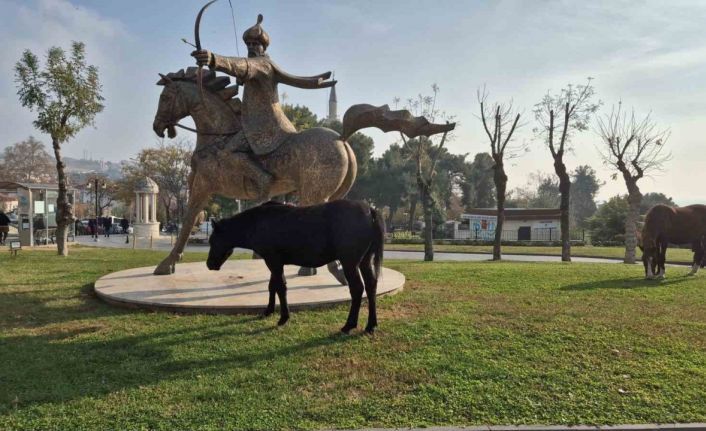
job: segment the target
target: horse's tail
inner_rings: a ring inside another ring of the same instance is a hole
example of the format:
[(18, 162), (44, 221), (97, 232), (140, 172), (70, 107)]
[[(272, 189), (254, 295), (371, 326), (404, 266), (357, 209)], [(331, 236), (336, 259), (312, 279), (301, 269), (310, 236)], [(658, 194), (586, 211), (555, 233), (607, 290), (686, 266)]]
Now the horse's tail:
[(344, 198), (351, 188), (356, 178), (357, 174), (357, 160), (355, 154), (352, 149), (346, 141), (342, 141), (347, 153), (348, 159), (348, 166), (346, 174), (343, 181), (339, 187), (329, 199), (330, 200), (336, 200)]
[(371, 207), (371, 216), (374, 230), (373, 235), (373, 239), (369, 253), (373, 252), (373, 266), (375, 270), (376, 278), (380, 277), (382, 268), (384, 248), (385, 236), (385, 223), (384, 219), (378, 211)]
[(412, 138), (419, 136), (429, 136), (440, 133), (445, 133), (449, 132), (455, 128), (455, 123), (437, 124), (430, 123), (424, 116), (415, 117), (407, 110), (390, 110), (389, 106), (385, 105), (377, 107), (369, 104), (358, 104), (350, 107), (344, 114), (342, 124), (342, 132), (341, 136), (344, 141), (358, 130), (370, 127), (375, 127), (385, 132), (392, 131), (398, 131), (404, 133), (407, 137)]

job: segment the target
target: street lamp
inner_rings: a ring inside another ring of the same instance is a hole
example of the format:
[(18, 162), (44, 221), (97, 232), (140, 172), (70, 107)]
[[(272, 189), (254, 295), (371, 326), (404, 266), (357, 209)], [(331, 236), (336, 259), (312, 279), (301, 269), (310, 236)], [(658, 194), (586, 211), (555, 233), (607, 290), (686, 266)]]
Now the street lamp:
[[(90, 182), (86, 185), (89, 190), (93, 189), (95, 192), (95, 214), (94, 241), (98, 243), (98, 229), (99, 207), (99, 178), (94, 178), (92, 183)], [(106, 190), (106, 182), (101, 182), (100, 186), (100, 190)]]

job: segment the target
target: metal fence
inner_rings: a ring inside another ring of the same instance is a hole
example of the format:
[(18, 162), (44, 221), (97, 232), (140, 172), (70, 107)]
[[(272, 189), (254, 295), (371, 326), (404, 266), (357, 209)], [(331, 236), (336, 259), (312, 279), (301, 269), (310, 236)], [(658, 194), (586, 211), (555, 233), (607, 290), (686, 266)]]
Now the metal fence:
[[(501, 241), (529, 241), (548, 242), (561, 240), (561, 230), (558, 228), (534, 228), (536, 229), (518, 230), (502, 230)], [(495, 237), (495, 231), (487, 230), (469, 230), (459, 229), (454, 236), (454, 231), (439, 231), (434, 233), (434, 239), (453, 240), (484, 241), (494, 241)], [(422, 232), (400, 231), (396, 231), (389, 234), (392, 239), (422, 239)], [(586, 241), (586, 232), (582, 229), (570, 230), (570, 241)]]
[[(536, 229), (518, 230), (503, 230), (500, 238), (504, 241), (561, 241), (561, 230), (558, 228), (534, 228)], [(448, 239), (491, 241), (495, 240), (495, 231), (484, 230), (458, 230), (456, 236), (448, 235), (443, 235)], [(570, 241), (585, 241), (585, 233), (583, 229), (570, 230)]]

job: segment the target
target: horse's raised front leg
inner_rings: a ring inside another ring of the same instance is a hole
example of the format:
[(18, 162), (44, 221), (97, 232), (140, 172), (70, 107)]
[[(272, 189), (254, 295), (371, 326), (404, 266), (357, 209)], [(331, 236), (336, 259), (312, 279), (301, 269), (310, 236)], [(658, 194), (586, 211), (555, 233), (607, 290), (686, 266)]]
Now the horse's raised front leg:
[(167, 275), (175, 272), (175, 264), (181, 259), (183, 251), (187, 242), (197, 217), (206, 201), (208, 197), (207, 194), (197, 190), (190, 195), (187, 208), (186, 214), (176, 242), (173, 248), (169, 254), (155, 269), (153, 273), (156, 275)]

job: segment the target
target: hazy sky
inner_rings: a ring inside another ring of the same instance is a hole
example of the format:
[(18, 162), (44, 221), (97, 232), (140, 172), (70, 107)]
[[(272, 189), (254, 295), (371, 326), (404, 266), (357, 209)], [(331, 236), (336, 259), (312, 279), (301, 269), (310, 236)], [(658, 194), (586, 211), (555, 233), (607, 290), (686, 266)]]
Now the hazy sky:
[[(272, 42), (268, 52), (281, 67), (293, 74), (310, 75), (335, 70), (340, 114), (354, 103), (391, 104), (394, 97), (406, 98), (431, 92), (432, 82), (440, 86), (439, 105), (458, 119), (457, 134), (448, 147), (452, 152), (474, 154), (489, 148), (477, 115), (476, 89), (485, 83), (493, 99), (514, 101), (523, 111), (526, 125), (517, 138), (529, 142), (530, 152), (513, 161), (508, 171), (512, 188), (523, 184), (530, 172), (553, 170), (548, 150), (533, 138), (532, 106), (549, 90), (555, 92), (568, 83), (580, 83), (593, 76), (598, 97), (605, 103), (601, 113), (620, 100), (641, 114), (651, 112), (659, 124), (672, 130), (668, 144), (673, 156), (664, 173), (641, 182), (643, 192), (661, 191), (682, 204), (706, 201), (706, 165), (703, 157), (706, 105), (706, 2), (702, 1), (506, 1), (327, 0), (313, 1), (234, 0), (239, 51), (247, 53), (240, 37), (261, 12)], [(96, 129), (86, 129), (64, 147), (67, 155), (81, 157), (85, 149), (95, 157), (110, 160), (126, 159), (158, 141), (151, 128), (160, 89), (155, 85), (158, 75), (192, 65), (191, 48), (180, 41), (183, 36), (192, 41), (195, 15), (205, 0), (94, 1), (84, 0), (0, 0), (0, 38), (2, 42), (0, 98), (0, 148), (34, 135), (49, 145), (49, 138), (32, 129), (33, 114), (18, 105), (12, 69), (24, 48), (43, 55), (52, 44), (67, 47), (72, 39), (86, 42), (89, 61), (99, 67), (107, 109), (97, 117)], [(227, 0), (221, 0), (210, 7), (203, 17), (201, 37), (203, 46), (219, 54), (236, 55), (236, 43)], [(566, 165), (591, 164), (606, 182), (599, 196), (602, 200), (626, 190), (623, 182), (610, 180), (611, 171), (602, 166), (596, 148), (599, 142), (593, 131), (577, 137)], [(288, 93), (287, 102), (307, 105), (320, 116), (326, 115), (328, 90), (302, 90), (281, 86), (279, 91)], [(377, 156), (399, 137), (366, 130), (375, 139)]]

